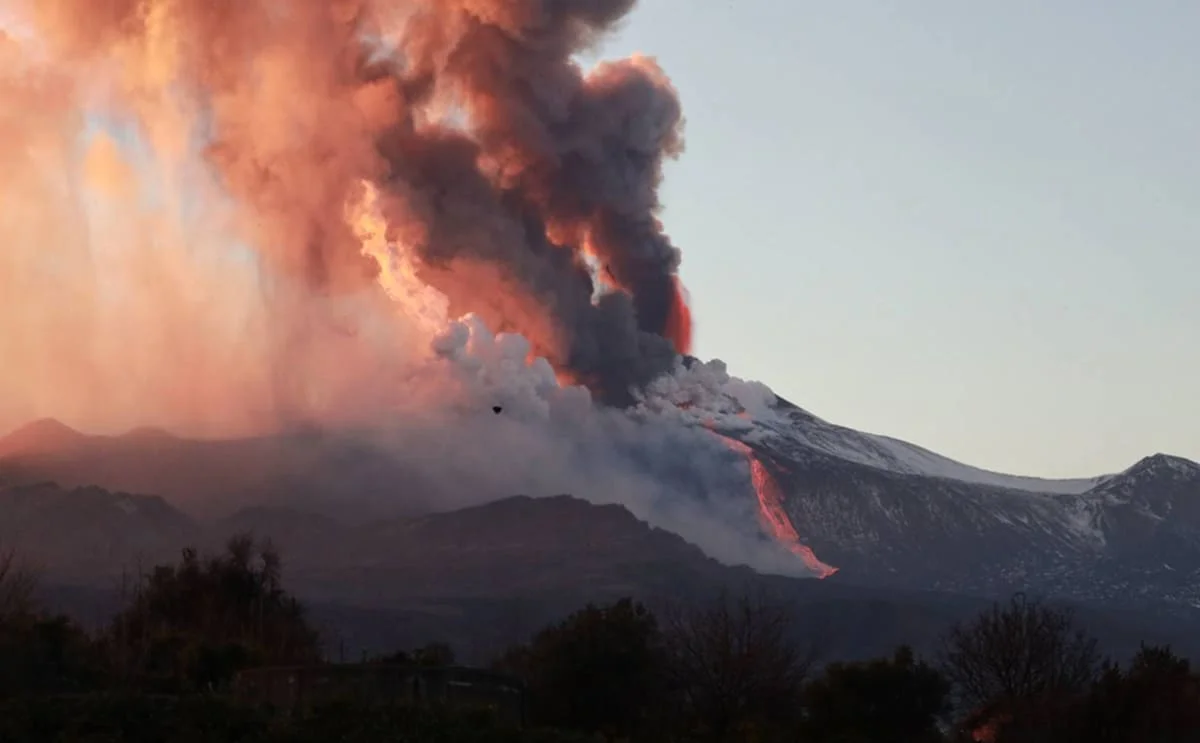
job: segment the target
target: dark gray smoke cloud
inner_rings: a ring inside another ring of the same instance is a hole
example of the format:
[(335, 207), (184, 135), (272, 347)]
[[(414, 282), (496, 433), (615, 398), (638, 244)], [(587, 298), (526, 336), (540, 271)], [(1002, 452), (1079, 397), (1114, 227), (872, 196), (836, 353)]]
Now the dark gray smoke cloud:
[[(404, 48), (411, 90), (417, 81), (432, 80), (470, 117), (470, 145), (462, 135), (413, 135), (391, 144), (392, 186), (409, 203), (415, 191), (423, 201), (422, 217), (434, 226), (424, 252), (432, 263), (464, 256), (497, 264), (514, 284), (554, 317), (564, 336), (561, 347), (533, 341), (608, 400), (622, 400), (631, 386), (638, 386), (670, 368), (675, 351), (688, 351), (690, 325), (675, 277), (681, 258), (656, 217), (663, 161), (682, 152), (682, 111), (674, 89), (654, 63), (640, 58), (605, 64), (586, 76), (571, 58), (626, 14), (634, 3), (622, 2), (555, 2), (474, 3), (462, 10), (449, 3), (410, 19)], [(606, 279), (623, 291), (592, 302), (595, 287), (580, 254), (584, 249), (596, 258)], [(465, 298), (461, 308), (479, 312), (497, 329), (530, 332), (503, 313), (489, 313)], [(436, 283), (454, 299), (466, 294), (449, 279)], [(477, 168), (487, 162), (487, 177)]]
[[(199, 120), (206, 158), (243, 211), (249, 240), (269, 267), (320, 295), (352, 293), (369, 286), (380, 268), (364, 256), (345, 218), (346, 205), (358, 199), (364, 182), (378, 190), (391, 235), (421, 259), (422, 278), (450, 297), (453, 313), (478, 312), (495, 331), (518, 331), (530, 339), (535, 351), (609, 401), (629, 401), (629, 391), (669, 368), (676, 353), (690, 350), (690, 319), (677, 274), (680, 256), (657, 218), (663, 163), (683, 151), (681, 106), (669, 80), (654, 61), (637, 56), (583, 71), (573, 58), (603, 38), (634, 6), (633, 0), (183, 0), (163, 4), (134, 0), (13, 0), (52, 57), (75, 70), (111, 73), (113, 60), (121, 68), (108, 105), (152, 131), (171, 106), (187, 120)], [(588, 263), (595, 263), (608, 297), (594, 301), (598, 292)], [(313, 320), (307, 317), (291, 335), (298, 344)]]

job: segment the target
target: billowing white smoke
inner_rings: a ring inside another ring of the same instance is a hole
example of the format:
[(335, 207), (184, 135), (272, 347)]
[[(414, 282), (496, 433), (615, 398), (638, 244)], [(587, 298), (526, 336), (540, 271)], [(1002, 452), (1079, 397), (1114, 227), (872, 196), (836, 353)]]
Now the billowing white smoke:
[(725, 363), (719, 359), (707, 362), (687, 364), (680, 362), (671, 373), (658, 377), (638, 395), (644, 413), (690, 426), (703, 425), (722, 432), (738, 432), (743, 440), (755, 440), (765, 430), (755, 422), (776, 421), (781, 418), (773, 407), (777, 396), (764, 384), (729, 376)]
[(623, 410), (597, 405), (583, 386), (562, 386), (544, 359), (529, 360), (529, 344), (517, 334), (492, 335), (479, 318), (470, 315), (451, 324), (433, 340), (434, 358), (408, 381), (421, 388), (420, 378), (436, 379), (437, 405), (425, 398), (419, 407), (369, 427), (373, 444), (395, 455), (416, 478), (436, 492), (436, 503), (443, 508), (461, 507), (516, 494), (539, 496), (569, 494), (599, 504), (618, 503), (649, 524), (677, 533), (719, 561), (787, 575), (808, 575), (803, 562), (763, 535), (745, 458), (730, 450), (707, 426), (727, 431), (752, 425), (740, 412), (770, 414), (767, 406), (773, 397), (767, 388), (729, 377), (720, 361), (679, 367), (646, 390), (638, 407)]

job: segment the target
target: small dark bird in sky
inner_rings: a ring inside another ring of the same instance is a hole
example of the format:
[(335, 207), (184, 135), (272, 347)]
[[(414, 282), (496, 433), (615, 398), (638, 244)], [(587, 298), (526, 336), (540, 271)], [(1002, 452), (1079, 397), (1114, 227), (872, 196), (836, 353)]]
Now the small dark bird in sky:
[(499, 415), (502, 411), (503, 409), (501, 405), (496, 405), (492, 407), (492, 409), (493, 413)]

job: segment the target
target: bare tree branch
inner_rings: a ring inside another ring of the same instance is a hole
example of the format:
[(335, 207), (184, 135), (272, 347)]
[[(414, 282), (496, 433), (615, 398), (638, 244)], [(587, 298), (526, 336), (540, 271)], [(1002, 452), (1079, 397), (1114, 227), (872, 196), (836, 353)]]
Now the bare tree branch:
[(0, 552), (0, 619), (30, 613), (34, 607), (34, 594), (37, 584), (36, 575), (29, 568), (18, 561), (15, 550)]
[(765, 726), (786, 726), (798, 711), (804, 681), (817, 658), (814, 646), (805, 651), (793, 636), (790, 613), (785, 606), (768, 601), (764, 597), (732, 599), (724, 593), (710, 605), (689, 608), (673, 607), (665, 614), (664, 633), (669, 658), (670, 680), (683, 715), (695, 734), (710, 740), (725, 740), (737, 733), (733, 727), (748, 721)]
[(1006, 605), (997, 604), (970, 622), (956, 625), (945, 638), (941, 662), (943, 671), (954, 687), (956, 702), (961, 711), (977, 712), (985, 707), (1007, 707), (1056, 694), (1069, 694), (1084, 690), (1097, 676), (1102, 660), (1095, 640), (1076, 627), (1071, 610), (1051, 608), (1017, 593)]

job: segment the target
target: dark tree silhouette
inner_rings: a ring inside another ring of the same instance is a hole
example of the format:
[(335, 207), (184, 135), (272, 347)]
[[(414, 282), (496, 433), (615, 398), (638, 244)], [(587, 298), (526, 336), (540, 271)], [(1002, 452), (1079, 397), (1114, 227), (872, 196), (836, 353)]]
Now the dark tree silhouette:
[(1111, 666), (1096, 684), (1081, 711), (1079, 739), (1107, 743), (1170, 743), (1200, 740), (1200, 677), (1193, 673), (1187, 660), (1174, 655), (1168, 647), (1143, 646), (1126, 672)]
[(947, 711), (949, 683), (936, 668), (916, 660), (910, 647), (900, 647), (892, 657), (861, 663), (836, 663), (828, 666), (820, 677), (809, 683), (804, 692), (804, 740), (821, 741), (854, 741), (858, 743), (875, 743), (940, 741), (939, 717)]
[(782, 606), (772, 604), (761, 597), (733, 600), (726, 594), (711, 604), (689, 610), (676, 610), (669, 615), (665, 630), (671, 691), (677, 705), (678, 722), (689, 735), (697, 739), (714, 741), (769, 740), (790, 735), (799, 720), (803, 684), (817, 653), (803, 650), (793, 637), (789, 612)]
[(15, 552), (11, 551), (0, 551), (0, 621), (32, 612), (34, 607), (33, 596), (36, 586), (36, 579), (33, 573), (20, 563)]
[(410, 651), (400, 651), (378, 657), (375, 662), (385, 664), (415, 665), (425, 667), (450, 666), (455, 664), (456, 656), (453, 649), (446, 643), (430, 643)]
[(82, 629), (67, 617), (27, 613), (0, 621), (0, 698), (22, 695), (90, 691), (101, 685), (107, 673), (103, 659), (92, 641)]
[(170, 686), (209, 687), (226, 682), (237, 669), (254, 664), (289, 664), (319, 661), (319, 635), (307, 623), (302, 606), (282, 589), (280, 556), (267, 544), (258, 549), (248, 535), (231, 538), (224, 554), (201, 560), (194, 549), (185, 550), (178, 566), (158, 566), (139, 586), (130, 605), (114, 619), (107, 636), (119, 669), (136, 677), (159, 680)]
[(954, 699), (960, 712), (969, 713), (968, 724), (972, 726), (995, 726), (1004, 720), (1031, 713), (1032, 708), (1056, 705), (1087, 690), (1101, 671), (1101, 657), (1095, 640), (1076, 627), (1071, 610), (1051, 607), (1017, 593), (1007, 604), (996, 604), (970, 622), (954, 626), (945, 639), (940, 666), (952, 685)]
[(643, 606), (627, 598), (604, 608), (590, 605), (559, 623), (538, 632), (529, 644), (512, 649), (496, 664), (497, 668), (523, 678), (528, 685), (530, 717), (538, 724), (603, 735), (610, 739), (635, 736), (645, 731), (650, 716), (660, 695), (662, 662), (661, 636), (656, 618)]
[(20, 563), (15, 552), (0, 553), (0, 698), (20, 695), (82, 691), (97, 684), (104, 674), (104, 667), (92, 641), (76, 623), (64, 616), (46, 616), (33, 600), (37, 583), (36, 575)]

